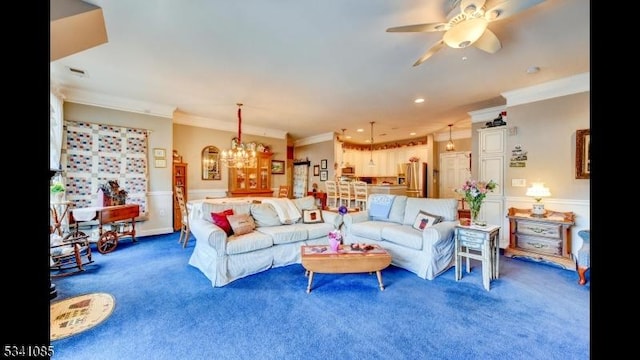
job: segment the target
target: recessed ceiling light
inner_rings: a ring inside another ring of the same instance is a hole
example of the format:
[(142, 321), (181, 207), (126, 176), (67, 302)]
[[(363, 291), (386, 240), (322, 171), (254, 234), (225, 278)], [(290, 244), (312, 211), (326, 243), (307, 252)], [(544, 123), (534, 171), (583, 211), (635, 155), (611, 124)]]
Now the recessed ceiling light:
[(540, 68), (537, 66), (531, 66), (525, 71), (529, 74), (533, 74), (536, 73), (540, 71)]
[(411, 132), (410, 135), (412, 136), (416, 135), (416, 132)]
[(416, 98), (414, 101), (414, 103), (422, 103), (426, 100), (423, 98)]
[(464, 61), (466, 61), (468, 58), (465, 56), (463, 56), (462, 59)]
[(361, 128), (360, 128), (355, 131), (359, 132), (361, 132), (365, 131)]

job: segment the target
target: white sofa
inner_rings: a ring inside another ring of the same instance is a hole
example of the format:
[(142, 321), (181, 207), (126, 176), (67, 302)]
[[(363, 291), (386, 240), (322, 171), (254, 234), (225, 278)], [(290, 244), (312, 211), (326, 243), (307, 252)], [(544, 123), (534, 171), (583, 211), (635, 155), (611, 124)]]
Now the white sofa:
[[(342, 218), (339, 214), (321, 210), (323, 222), (317, 223), (303, 223), (302, 219), (292, 224), (283, 224), (273, 204), (263, 203), (256, 199), (245, 201), (231, 198), (212, 201), (207, 200), (197, 203), (191, 203), (190, 222), (190, 229), (196, 240), (194, 250), (189, 260), (189, 264), (197, 268), (209, 279), (214, 287), (221, 287), (235, 280), (272, 268), (301, 262), (300, 246), (305, 245), (328, 244), (328, 233), (340, 225)], [(231, 208), (235, 214), (250, 214), (256, 223), (256, 229), (248, 234), (227, 236), (227, 233), (214, 223), (211, 216), (212, 212), (218, 213)], [(307, 209), (316, 209), (315, 200), (311, 195), (300, 199), (278, 199), (277, 201), (291, 201), (301, 214)]]
[[(369, 205), (367, 211), (349, 213), (344, 216), (345, 243), (370, 243), (377, 244), (386, 249), (392, 256), (392, 264), (412, 272), (421, 278), (431, 280), (454, 265), (454, 229), (457, 224), (457, 199), (416, 198), (399, 195), (390, 195), (370, 194), (368, 201)], [(372, 200), (373, 196), (386, 196), (392, 201), (388, 215), (375, 217), (371, 215), (372, 209)], [(413, 227), (417, 216), (421, 211), (442, 217), (441, 222), (427, 226), (422, 232)]]

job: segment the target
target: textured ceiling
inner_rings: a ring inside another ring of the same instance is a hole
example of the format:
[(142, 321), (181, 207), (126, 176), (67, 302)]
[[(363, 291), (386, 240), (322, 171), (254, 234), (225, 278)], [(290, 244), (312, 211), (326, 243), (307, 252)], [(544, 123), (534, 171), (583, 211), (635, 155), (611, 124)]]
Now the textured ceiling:
[[(51, 62), (51, 83), (72, 101), (99, 104), (128, 101), (134, 111), (147, 111), (155, 106), (173, 109), (187, 117), (196, 117), (202, 122), (229, 124), (230, 130), (236, 126), (236, 102), (243, 102), (243, 131), (263, 135), (267, 129), (285, 131), (295, 140), (344, 129), (354, 142), (363, 142), (370, 137), (370, 122), (375, 120), (374, 143), (407, 139), (433, 133), (448, 133), (448, 124), (454, 123), (453, 131), (471, 128), (468, 112), (506, 104), (502, 93), (590, 71), (590, 2), (585, 0), (547, 0), (511, 17), (489, 23), (489, 27), (501, 41), (503, 49), (491, 55), (472, 47), (461, 49), (444, 48), (418, 67), (411, 66), (427, 49), (442, 38), (442, 33), (387, 33), (389, 27), (445, 20), (444, 7), (452, 5), (450, 0), (252, 0), (234, 1), (212, 0), (146, 0), (106, 1), (92, 0), (87, 2), (102, 7), (108, 35), (107, 43)], [(81, 69), (86, 72), (85, 78), (74, 75), (67, 68)], [(533, 75), (525, 72), (531, 66), (538, 66), (541, 70)], [(415, 97), (425, 97), (425, 103), (413, 104)], [(356, 128), (364, 128), (364, 133), (355, 133)]]

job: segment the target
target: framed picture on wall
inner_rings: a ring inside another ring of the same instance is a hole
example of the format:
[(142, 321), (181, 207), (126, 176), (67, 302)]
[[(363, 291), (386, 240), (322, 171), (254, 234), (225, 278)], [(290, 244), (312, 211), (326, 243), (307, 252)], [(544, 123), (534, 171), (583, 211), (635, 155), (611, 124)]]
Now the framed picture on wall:
[(323, 170), (321, 171), (320, 172), (320, 181), (327, 181), (328, 179), (328, 172), (327, 170)]
[(322, 170), (326, 170), (328, 165), (327, 159), (322, 159), (321, 162), (321, 168)]
[(154, 148), (153, 150), (154, 158), (157, 159), (165, 159), (166, 155), (166, 150), (163, 148)]
[(320, 174), (320, 169), (319, 171), (320, 166), (318, 165), (314, 165), (313, 170), (313, 175), (315, 176), (319, 176)]
[(271, 163), (271, 173), (274, 174), (284, 174), (285, 170), (284, 171), (285, 166), (284, 165), (284, 161), (276, 160), (272, 160)]

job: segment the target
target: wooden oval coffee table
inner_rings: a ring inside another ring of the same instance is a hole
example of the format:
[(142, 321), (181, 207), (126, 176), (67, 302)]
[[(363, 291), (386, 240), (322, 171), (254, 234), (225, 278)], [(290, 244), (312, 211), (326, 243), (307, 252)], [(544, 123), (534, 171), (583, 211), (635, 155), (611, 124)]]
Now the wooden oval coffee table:
[(301, 261), (308, 277), (307, 293), (311, 292), (313, 278), (314, 272), (323, 273), (341, 273), (339, 274), (353, 273), (376, 272), (377, 277), (380, 290), (384, 290), (381, 271), (389, 266), (392, 259), (390, 254), (384, 249), (377, 245), (369, 245), (374, 248), (365, 251), (359, 250), (351, 250), (350, 245), (341, 245), (341, 249), (336, 252), (332, 251), (328, 245), (314, 245), (312, 246), (301, 246)]

